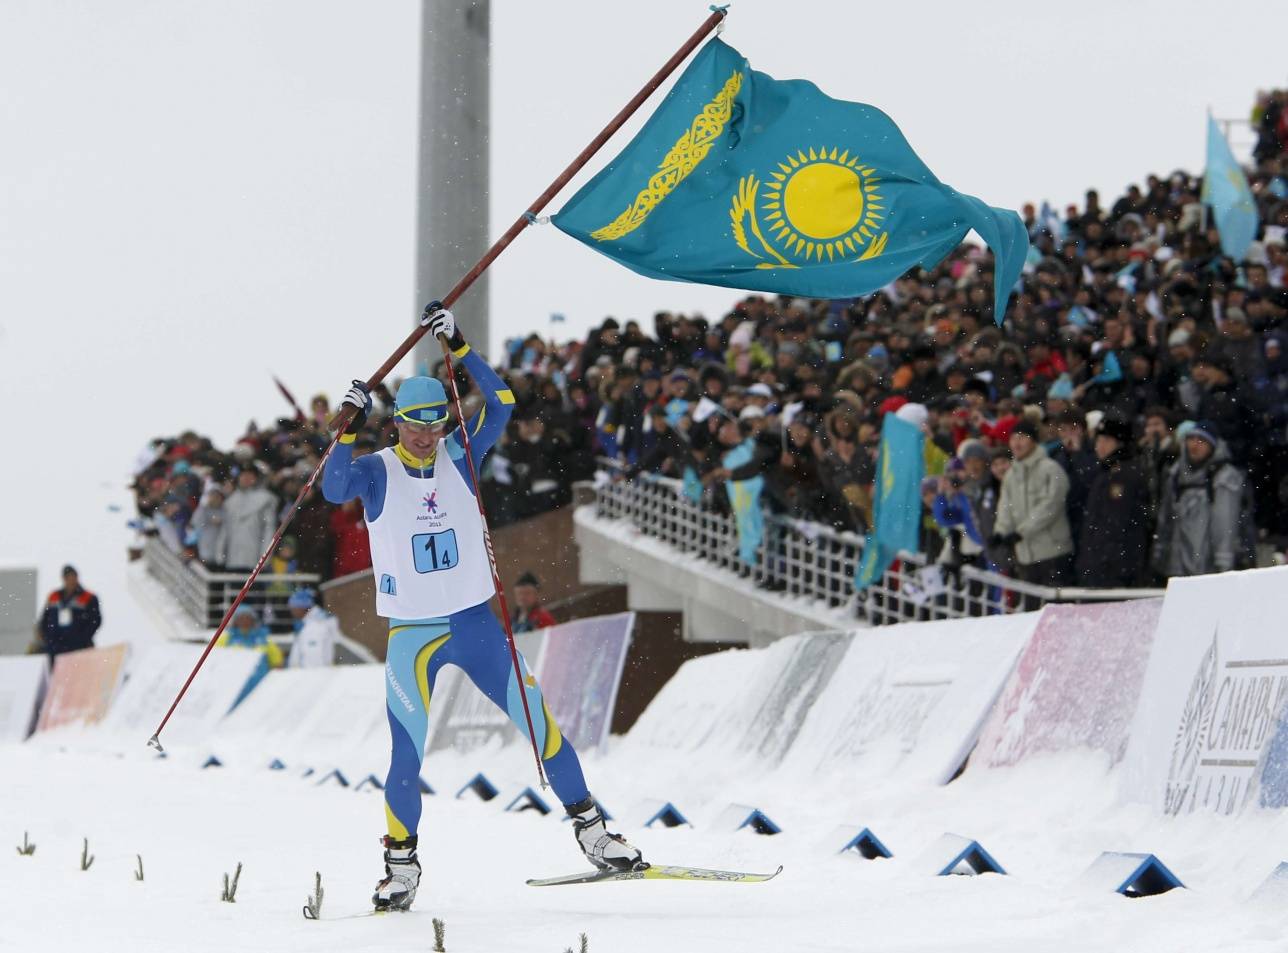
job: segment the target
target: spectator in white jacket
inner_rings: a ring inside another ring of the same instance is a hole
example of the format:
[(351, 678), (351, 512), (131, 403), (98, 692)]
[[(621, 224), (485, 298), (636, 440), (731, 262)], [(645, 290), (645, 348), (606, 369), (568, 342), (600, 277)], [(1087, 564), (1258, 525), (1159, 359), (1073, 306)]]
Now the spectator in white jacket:
[(288, 607), (294, 619), (295, 635), (287, 663), (288, 668), (309, 668), (334, 665), (335, 647), (341, 635), (337, 620), (316, 603), (316, 597), (311, 589), (300, 589), (293, 593), (288, 600)]
[(225, 532), (220, 563), (230, 570), (251, 570), (271, 543), (275, 531), (278, 502), (276, 496), (262, 485), (259, 472), (249, 464), (238, 474), (237, 487), (224, 504), (224, 522)]
[(221, 559), (226, 547), (227, 526), (225, 522), (226, 514), (224, 507), (225, 497), (221, 489), (212, 486), (208, 491), (193, 516), (190, 526), (190, 534), (196, 537), (197, 554), (200, 561), (206, 568), (217, 571), (222, 569)]

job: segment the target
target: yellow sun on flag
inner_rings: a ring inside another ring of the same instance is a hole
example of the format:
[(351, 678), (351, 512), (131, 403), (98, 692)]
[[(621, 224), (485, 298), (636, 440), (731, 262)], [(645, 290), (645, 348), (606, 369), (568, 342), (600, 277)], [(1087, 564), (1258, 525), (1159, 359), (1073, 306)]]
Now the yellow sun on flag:
[(829, 150), (809, 148), (788, 156), (771, 175), (773, 181), (766, 181), (761, 198), (763, 217), (772, 238), (786, 253), (799, 260), (839, 261), (876, 256), (883, 249), (885, 236), (880, 231), (884, 207), (875, 170), (863, 164), (858, 157), (833, 147)]

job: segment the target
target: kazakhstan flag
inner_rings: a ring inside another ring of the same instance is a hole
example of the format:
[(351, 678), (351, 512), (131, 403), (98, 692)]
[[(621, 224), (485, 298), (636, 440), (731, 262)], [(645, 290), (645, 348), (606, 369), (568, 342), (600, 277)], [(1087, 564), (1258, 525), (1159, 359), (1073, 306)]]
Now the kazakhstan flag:
[(1241, 262), (1257, 232), (1259, 220), (1256, 206), (1245, 176), (1215, 120), (1209, 117), (1207, 144), (1207, 158), (1201, 200), (1212, 207), (1223, 253), (1237, 262)]
[(877, 290), (915, 266), (934, 267), (974, 228), (996, 255), (995, 317), (999, 324), (1028, 252), (1028, 236), (1016, 212), (993, 208), (940, 182), (916, 155), (892, 120), (875, 107), (832, 99), (807, 80), (780, 81), (751, 69), (743, 55), (716, 38), (701, 50), (663, 102), (624, 151), (586, 185), (552, 219), (561, 230), (637, 272), (651, 277), (818, 298), (854, 297)]
[(919, 428), (890, 412), (884, 416), (877, 468), (878, 476), (875, 489), (873, 529), (867, 536), (860, 563), (856, 570), (855, 587), (860, 590), (879, 579), (901, 551), (917, 552), (919, 544), (919, 528), (922, 516), (920, 486), (925, 470), (924, 436)]

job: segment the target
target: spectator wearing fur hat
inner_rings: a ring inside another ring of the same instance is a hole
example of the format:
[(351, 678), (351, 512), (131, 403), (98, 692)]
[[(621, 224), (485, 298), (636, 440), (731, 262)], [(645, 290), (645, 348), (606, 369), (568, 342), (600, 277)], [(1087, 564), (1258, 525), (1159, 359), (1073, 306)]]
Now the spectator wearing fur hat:
[(1094, 453), (1098, 463), (1098, 472), (1088, 490), (1078, 543), (1076, 567), (1079, 585), (1096, 588), (1130, 587), (1142, 584), (1150, 536), (1150, 494), (1148, 476), (1136, 456), (1133, 429), (1130, 420), (1117, 414), (1107, 414), (1096, 431)]

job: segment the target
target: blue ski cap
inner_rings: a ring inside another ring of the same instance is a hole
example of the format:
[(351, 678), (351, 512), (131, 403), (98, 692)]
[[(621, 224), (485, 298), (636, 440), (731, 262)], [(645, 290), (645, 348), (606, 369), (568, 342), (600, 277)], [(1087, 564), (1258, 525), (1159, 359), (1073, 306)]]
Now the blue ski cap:
[(447, 401), (444, 387), (438, 379), (425, 376), (415, 376), (405, 380), (398, 389), (395, 406), (395, 417), (405, 422), (420, 424), (433, 424), (443, 421), (447, 416)]
[(306, 588), (299, 589), (292, 593), (288, 600), (288, 607), (292, 609), (307, 609), (312, 608), (315, 604), (315, 596), (311, 589)]

